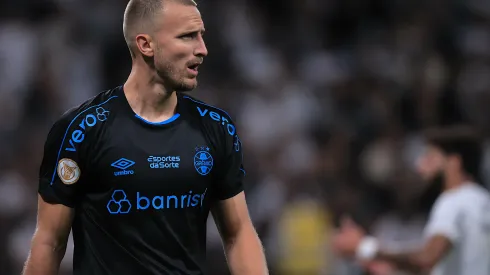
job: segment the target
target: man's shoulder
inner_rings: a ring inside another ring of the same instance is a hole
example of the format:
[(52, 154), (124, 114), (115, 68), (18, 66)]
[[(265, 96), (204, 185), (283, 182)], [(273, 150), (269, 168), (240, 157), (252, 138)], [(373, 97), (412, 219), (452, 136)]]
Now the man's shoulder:
[(93, 115), (96, 118), (104, 120), (104, 118), (108, 113), (108, 108), (110, 108), (110, 105), (114, 98), (117, 98), (116, 92), (118, 88), (103, 91), (92, 97), (88, 99), (82, 103), (67, 110), (59, 117), (55, 123), (55, 125), (58, 125), (67, 127), (75, 121), (79, 119), (81, 120), (86, 119), (86, 117), (90, 115), (90, 119)]
[(110, 116), (112, 108), (113, 99), (117, 98), (116, 89), (112, 89), (101, 92), (77, 106), (73, 107), (66, 111), (53, 123), (48, 135), (48, 140), (52, 140), (64, 142), (71, 142), (71, 148), (73, 144), (86, 139), (86, 136), (92, 129), (97, 128), (105, 122)]
[(466, 197), (465, 196), (460, 190), (448, 190), (450, 191), (445, 191), (441, 193), (439, 197), (437, 199), (434, 205), (434, 208), (440, 208), (455, 207), (460, 202), (462, 197)]
[(437, 200), (434, 206), (434, 211), (453, 211), (462, 210), (466, 211), (472, 209), (480, 209), (482, 204), (488, 203), (490, 198), (487, 190), (479, 186), (467, 185), (469, 186), (464, 186), (457, 189), (447, 191), (441, 194)]
[(475, 183), (476, 184), (467, 184), (458, 188), (454, 190), (451, 190), (445, 193), (441, 197), (441, 201), (448, 203), (453, 203), (458, 201), (460, 202), (469, 204), (469, 202), (481, 200), (488, 197), (489, 194), (487, 189)]
[(204, 128), (207, 135), (213, 140), (224, 145), (226, 149), (230, 146), (239, 144), (239, 140), (236, 126), (228, 112), (218, 107), (211, 105), (187, 95), (183, 95), (182, 98), (191, 117), (196, 120)]
[(211, 127), (227, 133), (231, 136), (235, 135), (237, 131), (234, 123), (230, 115), (224, 110), (218, 107), (214, 106), (192, 97), (187, 95), (183, 95), (182, 97), (188, 107), (190, 114), (194, 117), (198, 117), (202, 123)]
[[(182, 95), (182, 98), (185, 102), (190, 108), (190, 112), (203, 118), (216, 121), (223, 122), (225, 118), (227, 122), (231, 122), (231, 117), (228, 112), (216, 106), (207, 103), (203, 101), (190, 96), (185, 94), (186, 95)], [(218, 119), (222, 117), (224, 119)]]

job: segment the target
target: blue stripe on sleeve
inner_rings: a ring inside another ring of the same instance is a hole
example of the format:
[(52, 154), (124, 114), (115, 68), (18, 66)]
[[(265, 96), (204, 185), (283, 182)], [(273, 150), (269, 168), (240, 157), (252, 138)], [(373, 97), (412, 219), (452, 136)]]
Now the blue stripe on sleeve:
[(54, 170), (50, 184), (51, 185), (53, 184), (56, 174), (58, 163), (61, 153), (63, 145), (69, 130), (74, 121), (82, 114), (91, 109), (97, 107), (99, 107), (105, 104), (114, 98), (119, 97), (117, 96), (113, 96), (111, 97), (102, 103), (92, 106), (84, 110), (75, 116), (71, 121), (67, 128), (64, 136), (62, 141), (60, 145), (60, 147), (56, 161), (55, 167)]

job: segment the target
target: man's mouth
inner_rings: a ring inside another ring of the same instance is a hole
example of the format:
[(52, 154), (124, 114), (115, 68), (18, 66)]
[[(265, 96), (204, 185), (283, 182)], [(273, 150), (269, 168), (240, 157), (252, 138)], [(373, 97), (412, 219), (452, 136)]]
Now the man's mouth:
[(188, 70), (191, 74), (196, 75), (198, 74), (198, 68), (200, 64), (201, 63), (196, 63), (194, 64), (193, 64), (189, 66), (188, 65)]
[(199, 64), (195, 64), (187, 67), (189, 68), (189, 69), (193, 71), (197, 71), (196, 72), (198, 71)]

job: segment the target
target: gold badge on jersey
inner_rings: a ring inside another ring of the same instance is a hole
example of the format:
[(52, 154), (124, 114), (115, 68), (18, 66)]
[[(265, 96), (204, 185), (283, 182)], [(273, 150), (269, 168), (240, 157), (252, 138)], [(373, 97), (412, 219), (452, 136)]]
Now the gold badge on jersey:
[(77, 182), (79, 178), (81, 173), (80, 168), (79, 168), (77, 163), (73, 160), (72, 159), (64, 158), (59, 161), (57, 171), (59, 177), (63, 183), (69, 185), (73, 184)]

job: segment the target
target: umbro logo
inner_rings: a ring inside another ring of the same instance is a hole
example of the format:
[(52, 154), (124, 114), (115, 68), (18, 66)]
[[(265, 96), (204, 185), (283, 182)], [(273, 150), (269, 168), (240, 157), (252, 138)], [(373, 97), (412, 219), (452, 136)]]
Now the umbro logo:
[(134, 174), (134, 171), (132, 170), (126, 170), (131, 167), (136, 163), (134, 161), (124, 158), (120, 158), (120, 159), (112, 163), (111, 166), (121, 170), (122, 171), (115, 171), (114, 174), (115, 176), (119, 176), (130, 175)]

